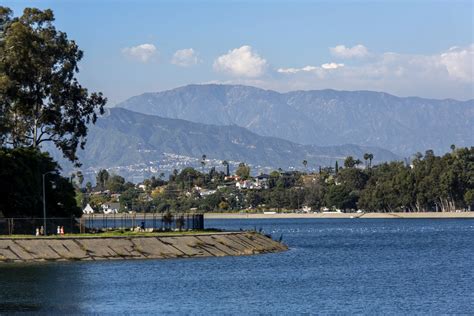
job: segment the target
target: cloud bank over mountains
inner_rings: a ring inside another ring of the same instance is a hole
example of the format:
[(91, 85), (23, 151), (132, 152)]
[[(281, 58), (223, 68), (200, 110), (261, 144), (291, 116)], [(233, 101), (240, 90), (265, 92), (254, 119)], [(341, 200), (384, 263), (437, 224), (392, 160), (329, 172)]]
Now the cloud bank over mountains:
[[(344, 90), (371, 90), (384, 91), (403, 96), (425, 96), (433, 98), (442, 98), (451, 97), (463, 99), (469, 99), (474, 98), (474, 44), (464, 47), (452, 47), (444, 51), (429, 55), (388, 52), (379, 53), (370, 51), (364, 46), (360, 44), (352, 47), (341, 45), (329, 48), (333, 60), (319, 65), (306, 65), (299, 67), (282, 67), (275, 69), (269, 68), (258, 76), (253, 76), (254, 80), (250, 81), (240, 78), (240, 80), (229, 80), (225, 83), (236, 83), (257, 85), (263, 88), (274, 89), (280, 91), (322, 89), (329, 88)], [(245, 60), (240, 60), (239, 65), (245, 64)]]
[[(328, 88), (346, 90), (373, 90), (384, 91), (402, 96), (415, 95), (436, 98), (454, 97), (460, 99), (474, 99), (474, 43), (464, 47), (457, 46), (432, 54), (409, 54), (393, 52), (374, 52), (362, 44), (350, 45), (339, 44), (328, 48), (328, 60), (320, 64), (292, 65), (273, 65), (263, 55), (250, 45), (246, 45), (228, 50), (228, 52), (207, 61), (207, 65), (212, 64), (212, 74), (217, 77), (211, 82), (255, 85), (264, 88), (285, 91), (300, 89), (304, 90)], [(154, 44), (143, 44), (122, 49), (122, 53), (130, 59), (143, 63), (150, 62), (159, 51)], [(194, 48), (178, 49), (171, 58), (171, 64), (182, 67), (188, 67), (201, 63), (206, 65), (206, 61), (199, 58), (198, 53)]]

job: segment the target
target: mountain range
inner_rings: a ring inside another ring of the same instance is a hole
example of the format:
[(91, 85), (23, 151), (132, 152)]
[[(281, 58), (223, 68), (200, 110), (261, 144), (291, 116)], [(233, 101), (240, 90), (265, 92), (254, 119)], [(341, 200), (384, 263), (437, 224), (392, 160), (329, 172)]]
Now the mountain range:
[[(223, 169), (222, 160), (228, 160), (234, 170), (240, 162), (251, 164), (254, 173), (265, 172), (279, 168), (288, 169), (303, 169), (302, 160), (308, 160), (308, 169), (316, 169), (320, 166), (333, 165), (338, 160), (340, 164), (344, 158), (351, 155), (362, 160), (365, 152), (374, 153), (374, 162), (400, 159), (400, 157), (384, 149), (373, 147), (350, 145), (328, 146), (302, 145), (275, 137), (261, 136), (236, 125), (224, 126), (196, 123), (184, 120), (166, 118), (138, 113), (121, 108), (111, 108), (90, 127), (86, 149), (78, 153), (84, 173), (92, 175), (103, 167), (128, 178), (139, 180), (157, 173), (168, 173), (175, 169), (191, 166), (199, 168), (202, 155), (207, 157), (206, 169), (213, 167)], [(60, 162), (66, 172), (72, 168), (59, 154), (50, 147), (50, 151)]]
[(133, 97), (116, 106), (137, 112), (169, 118), (181, 119), (199, 123), (227, 126), (236, 125), (247, 129), (259, 135), (276, 137), (301, 144), (327, 146), (350, 144), (385, 148), (406, 158), (417, 152), (432, 149), (437, 153), (443, 153), (449, 150), (451, 144), (458, 146), (472, 146), (474, 142), (474, 100), (463, 101), (426, 99), (417, 97), (397, 97), (383, 92), (322, 90), (314, 91), (297, 91), (282, 93), (248, 86), (208, 84), (204, 85), (190, 85), (163, 92), (147, 93)]

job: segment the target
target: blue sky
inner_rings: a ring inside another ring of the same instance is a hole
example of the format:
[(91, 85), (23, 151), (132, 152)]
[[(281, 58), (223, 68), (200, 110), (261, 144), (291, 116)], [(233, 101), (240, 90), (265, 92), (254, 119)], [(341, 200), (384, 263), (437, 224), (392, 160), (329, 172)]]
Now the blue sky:
[(303, 89), (377, 90), (404, 96), (465, 99), (474, 98), (473, 86), (474, 30), (472, 1), (74, 1), (4, 1), (3, 5), (11, 7), (17, 15), (27, 6), (53, 9), (56, 16), (56, 26), (74, 39), (85, 52), (79, 77), (83, 85), (94, 91), (103, 91), (112, 104), (143, 92), (160, 91), (192, 83), (235, 83), (252, 85), (280, 91)]

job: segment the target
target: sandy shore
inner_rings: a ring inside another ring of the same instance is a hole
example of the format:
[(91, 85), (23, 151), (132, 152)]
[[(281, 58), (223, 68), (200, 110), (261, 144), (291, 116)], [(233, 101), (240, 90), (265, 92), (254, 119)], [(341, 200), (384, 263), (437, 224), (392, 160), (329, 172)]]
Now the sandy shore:
[(306, 214), (296, 213), (281, 213), (273, 214), (251, 213), (205, 213), (205, 219), (263, 219), (286, 218), (290, 219), (293, 218), (408, 218), (434, 218), (432, 219), (441, 218), (470, 218), (474, 219), (474, 212), (424, 212), (420, 213), (310, 213)]

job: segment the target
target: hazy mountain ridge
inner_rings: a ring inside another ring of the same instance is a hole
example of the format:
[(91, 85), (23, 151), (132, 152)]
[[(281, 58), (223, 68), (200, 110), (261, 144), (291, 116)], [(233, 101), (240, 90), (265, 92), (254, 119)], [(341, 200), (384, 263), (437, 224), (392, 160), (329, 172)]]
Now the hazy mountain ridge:
[[(309, 168), (314, 169), (319, 165), (325, 165), (334, 164), (337, 159), (341, 160), (350, 155), (361, 158), (365, 152), (373, 152), (376, 161), (395, 160), (401, 158), (384, 149), (351, 145), (321, 147), (310, 145), (302, 145), (272, 137), (263, 137), (236, 125), (230, 126), (209, 125), (177, 119), (172, 119), (142, 114), (119, 108), (113, 108), (108, 110), (106, 115), (98, 119), (96, 124), (90, 127), (86, 149), (77, 153), (83, 166), (82, 170), (120, 167), (120, 173), (126, 176), (140, 171), (144, 173), (170, 171), (174, 168), (184, 167), (188, 165), (199, 167), (199, 159), (204, 154), (218, 166), (222, 160), (250, 163), (257, 168), (280, 168), (287, 169), (292, 167), (302, 169), (302, 161), (307, 159)], [(189, 158), (187, 162), (182, 160), (173, 165), (170, 154)], [(61, 159), (63, 165), (68, 169), (68, 164)], [(127, 173), (127, 166), (131, 168)], [(167, 170), (162, 169), (167, 165)], [(133, 168), (137, 169), (131, 173)]]
[(431, 149), (441, 153), (449, 150), (449, 145), (466, 146), (474, 145), (474, 100), (458, 101), (450, 99), (442, 100), (425, 99), (416, 97), (397, 97), (383, 92), (319, 90), (282, 93), (247, 86), (233, 85), (190, 85), (176, 89), (155, 93), (147, 93), (133, 97), (116, 106), (138, 112), (172, 118), (178, 118), (207, 124), (230, 125), (234, 124), (246, 128), (260, 135), (278, 137), (298, 143), (322, 145), (353, 144), (386, 148), (400, 155), (408, 156), (416, 152)]

